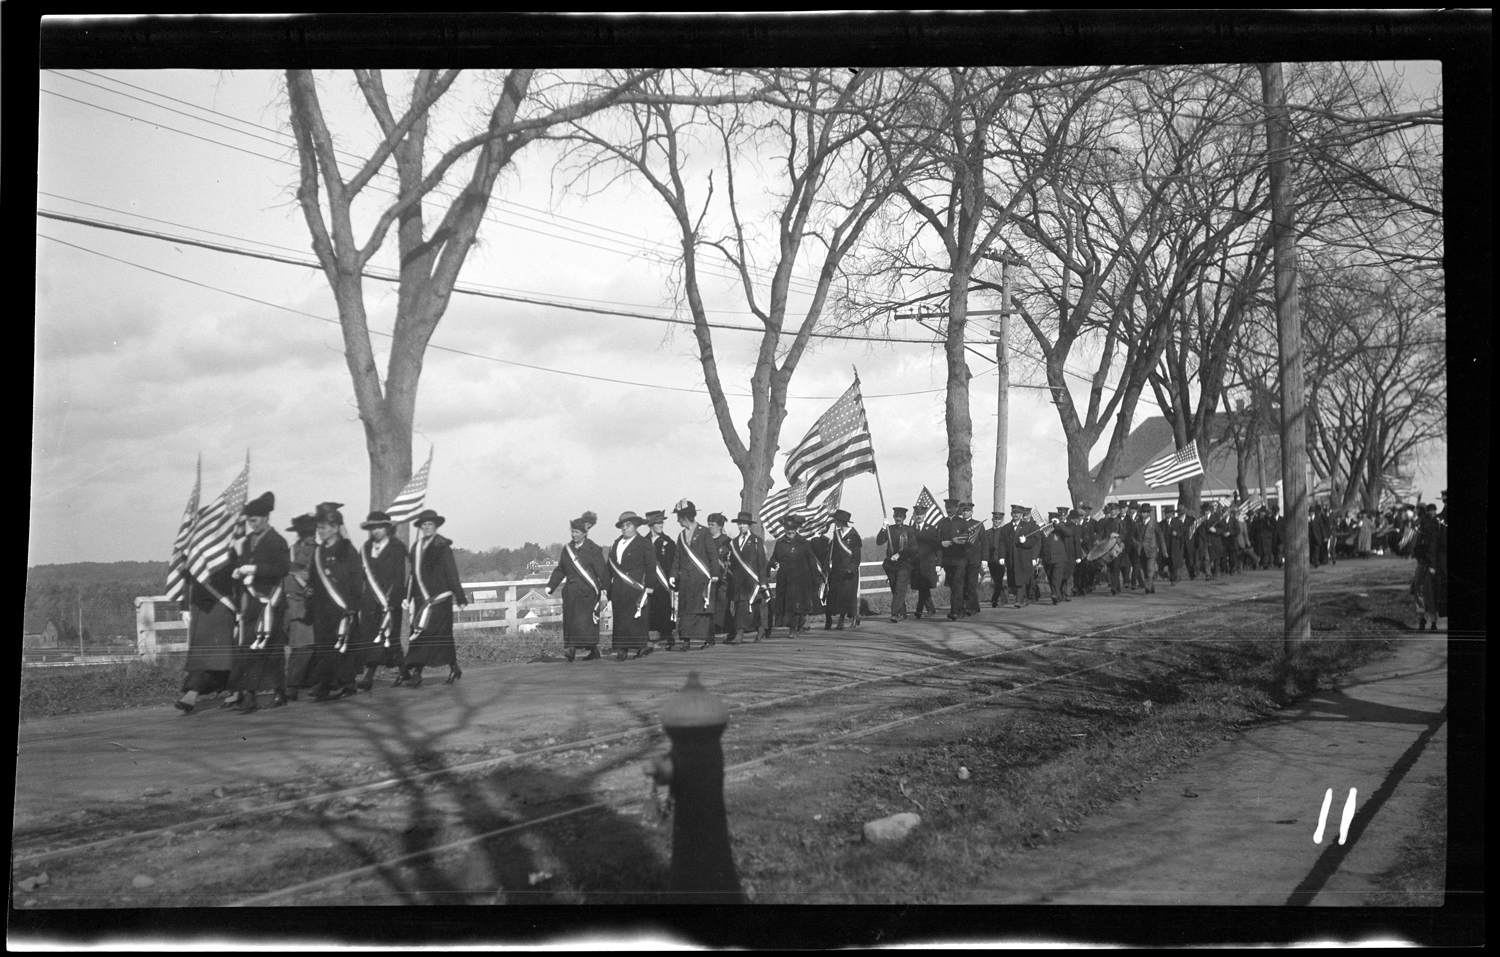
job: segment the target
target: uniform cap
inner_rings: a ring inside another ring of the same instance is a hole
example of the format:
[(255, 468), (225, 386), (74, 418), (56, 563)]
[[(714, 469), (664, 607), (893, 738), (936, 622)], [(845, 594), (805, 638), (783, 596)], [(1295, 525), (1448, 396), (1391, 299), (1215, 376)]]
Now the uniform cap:
[(893, 507), (891, 511), (894, 518), (901, 519), (907, 515), (908, 510), (903, 507)]

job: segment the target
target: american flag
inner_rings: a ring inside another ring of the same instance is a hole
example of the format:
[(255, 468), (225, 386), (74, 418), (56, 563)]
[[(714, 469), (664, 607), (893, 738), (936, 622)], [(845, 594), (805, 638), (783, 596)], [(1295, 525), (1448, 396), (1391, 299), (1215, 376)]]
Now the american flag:
[(429, 449), (429, 458), (394, 499), (386, 510), (392, 523), (399, 524), (410, 520), (423, 510), (425, 502), (425, 494), (428, 483), (433, 450)]
[(944, 511), (927, 487), (924, 486), (913, 508), (913, 526), (918, 529), (931, 528), (936, 526), (945, 516)]
[(1261, 496), (1254, 496), (1239, 505), (1236, 510), (1238, 516), (1242, 519), (1249, 515), (1266, 503)]
[(199, 512), (187, 546), (188, 573), (202, 582), (230, 561), (233, 542), (241, 528), (240, 514), (247, 500), (249, 475), (249, 454), (241, 472), (219, 497)]
[(1191, 442), (1187, 447), (1166, 455), (1146, 466), (1142, 474), (1148, 486), (1154, 488), (1173, 484), (1191, 477), (1204, 474), (1204, 470), (1200, 460), (1196, 442)]
[(836, 486), (849, 476), (876, 471), (868, 424), (856, 378), (850, 388), (822, 415), (800, 443), (788, 453), (785, 471), (789, 483), (807, 482), (809, 488), (809, 499), (814, 499), (823, 492)]
[(780, 538), (785, 532), (785, 527), (782, 523), (783, 518), (792, 513), (805, 514), (808, 487), (806, 483), (800, 483), (770, 494), (761, 507), (761, 524), (769, 538)]
[(804, 527), (808, 536), (817, 536), (826, 533), (833, 523), (833, 513), (840, 508), (842, 485), (840, 484), (814, 509), (807, 513), (806, 523)]
[(169, 600), (180, 601), (185, 597), (187, 585), (188, 563), (188, 547), (196, 520), (201, 489), (201, 455), (197, 469), (197, 476), (172, 549), (167, 576), (166, 596)]

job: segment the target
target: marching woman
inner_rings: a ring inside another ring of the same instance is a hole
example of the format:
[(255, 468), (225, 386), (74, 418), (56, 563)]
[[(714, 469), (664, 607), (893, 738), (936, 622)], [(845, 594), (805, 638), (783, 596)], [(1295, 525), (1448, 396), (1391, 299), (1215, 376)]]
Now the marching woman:
[(563, 613), (564, 655), (569, 662), (573, 662), (578, 648), (589, 649), (585, 661), (599, 658), (600, 615), (605, 601), (609, 570), (603, 551), (586, 536), (597, 520), (596, 512), (586, 511), (581, 517), (570, 522), (570, 543), (565, 545), (547, 586), (548, 595), (553, 595), (561, 583), (563, 590)]
[(739, 537), (730, 541), (726, 566), (727, 583), (724, 590), (730, 594), (733, 608), (726, 643), (735, 643), (740, 635), (754, 634), (753, 643), (769, 636), (771, 623), (767, 605), (770, 592), (766, 554), (762, 540), (751, 531), (754, 519), (748, 511), (740, 511), (736, 519)]
[(652, 645), (665, 638), (667, 650), (673, 649), (676, 614), (673, 604), (673, 592), (670, 578), (676, 559), (676, 547), (671, 537), (664, 533), (665, 511), (654, 510), (647, 513), (645, 524), (647, 530), (644, 536), (652, 550), (653, 564), (651, 571), (649, 609), (649, 625)]
[(649, 603), (653, 592), (652, 581), (654, 559), (651, 541), (637, 533), (643, 521), (634, 511), (625, 511), (615, 525), (622, 533), (606, 552), (608, 574), (605, 586), (612, 606), (612, 647), (616, 661), (624, 661), (628, 651), (634, 650), (634, 659), (649, 653), (648, 642), (650, 627)]
[(702, 639), (701, 649), (713, 643), (713, 614), (712, 587), (723, 575), (717, 546), (708, 529), (696, 522), (696, 508), (691, 501), (682, 498), (674, 508), (674, 513), (682, 529), (677, 538), (675, 562), (672, 572), (673, 584), (677, 592), (677, 629), (682, 651), (690, 650), (694, 639)]
[(726, 644), (733, 643), (735, 632), (733, 613), (732, 583), (730, 579), (732, 572), (731, 539), (726, 533), (727, 518), (724, 514), (715, 512), (709, 515), (706, 521), (722, 570), (720, 579), (713, 587), (713, 630), (708, 643), (712, 645), (720, 633), (724, 635)]
[(188, 624), (189, 647), (184, 666), (185, 673), (181, 688), (184, 696), (173, 705), (185, 714), (193, 712), (199, 696), (225, 690), (232, 669), (238, 613), (232, 599), (234, 580), (231, 576), (231, 565), (225, 564), (203, 581), (188, 576), (186, 609), (183, 615)]
[(278, 707), (286, 702), (284, 650), (286, 643), (284, 580), (290, 569), (290, 551), (285, 539), (269, 526), (269, 516), (274, 507), (274, 493), (266, 492), (243, 507), (246, 534), (230, 562), (236, 566), (231, 574), (238, 583), (239, 633), (228, 688), (237, 694), (240, 711), (247, 714), (258, 710), (257, 692), (274, 691), (272, 707)]
[(363, 661), (360, 645), (359, 613), (364, 582), (359, 552), (343, 534), (343, 517), (338, 509), (319, 506), (316, 519), (317, 543), (311, 560), (306, 601), (314, 632), (313, 656), (302, 685), (313, 688), (312, 699), (320, 701), (330, 698), (353, 697), (356, 693), (356, 678)]
[(862, 540), (857, 530), (850, 526), (851, 512), (840, 509), (834, 512), (830, 537), (829, 579), (824, 629), (829, 630), (834, 615), (838, 616), (836, 630), (843, 630), (846, 617), (852, 617), (855, 625), (859, 625), (859, 576), (862, 553)]
[(460, 579), (450, 541), (436, 531), (447, 520), (432, 509), (425, 509), (412, 520), (419, 535), (411, 550), (412, 586), (409, 599), (412, 604), (412, 634), (405, 658), (406, 686), (416, 688), (422, 683), (422, 669), (429, 665), (449, 665), (450, 673), (445, 683), (450, 684), (462, 678), (462, 671), (457, 662), (453, 631), (454, 607), (468, 604)]
[(794, 637), (806, 630), (806, 616), (817, 608), (817, 591), (823, 577), (810, 543), (797, 533), (804, 521), (800, 515), (788, 515), (781, 520), (786, 529), (784, 536), (777, 541), (770, 559), (770, 569), (775, 578), (776, 586), (773, 601), (773, 622), (789, 627), (789, 637)]
[(294, 533), (296, 538), (290, 547), (290, 570), (283, 583), (287, 604), (286, 616), (288, 637), (286, 672), (287, 695), (290, 700), (296, 700), (314, 653), (314, 635), (310, 617), (307, 612), (306, 599), (312, 558), (316, 543), (316, 515), (311, 512), (295, 517), (286, 531)]
[(372, 690), (376, 670), (381, 667), (401, 669), (394, 684), (403, 684), (405, 676), (401, 643), (402, 609), (408, 590), (407, 572), (408, 554), (404, 543), (396, 536), (388, 514), (382, 511), (372, 511), (360, 527), (371, 534), (361, 550), (361, 562), (365, 585), (360, 603), (360, 648), (364, 675), (357, 684), (358, 690)]

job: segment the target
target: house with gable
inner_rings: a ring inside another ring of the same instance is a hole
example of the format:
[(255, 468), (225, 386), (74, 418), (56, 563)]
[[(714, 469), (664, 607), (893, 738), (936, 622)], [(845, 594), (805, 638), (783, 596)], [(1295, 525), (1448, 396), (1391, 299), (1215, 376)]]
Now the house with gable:
[[(1179, 494), (1177, 483), (1152, 489), (1146, 482), (1143, 473), (1148, 465), (1177, 450), (1171, 424), (1162, 416), (1153, 416), (1140, 423), (1128, 437), (1102, 503), (1134, 501), (1151, 505), (1159, 511), (1161, 504), (1177, 505)], [(1204, 468), (1201, 501), (1232, 500), (1238, 493), (1236, 481), (1240, 464), (1232, 438), (1228, 434), (1226, 416), (1217, 416), (1213, 421), (1209, 443), (1200, 443), (1200, 458)], [(1281, 468), (1279, 439), (1275, 436), (1262, 437), (1259, 454), (1252, 449), (1245, 464), (1246, 486), (1250, 497), (1261, 497), (1269, 504), (1281, 505)], [(1097, 466), (1092, 473), (1097, 482), (1100, 476)]]

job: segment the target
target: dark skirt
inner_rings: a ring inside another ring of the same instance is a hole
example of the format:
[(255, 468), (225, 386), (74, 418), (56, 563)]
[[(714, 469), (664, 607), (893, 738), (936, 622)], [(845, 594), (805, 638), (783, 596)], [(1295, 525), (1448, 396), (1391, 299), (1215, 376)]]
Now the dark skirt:
[(699, 613), (680, 615), (677, 625), (677, 636), (685, 640), (698, 639), (706, 640), (712, 637), (714, 617), (711, 611), (706, 613)]
[(358, 648), (350, 650), (358, 655), (358, 667), (366, 668), (372, 665), (379, 667), (398, 668), (402, 665), (404, 654), (400, 638), (403, 621), (403, 608), (397, 603), (391, 610), (391, 626), (388, 639), (381, 639), (381, 629), (385, 612), (380, 606), (365, 607), (361, 610)]
[(190, 614), (189, 649), (184, 665), (185, 672), (228, 672), (233, 666), (233, 654), (237, 614), (217, 602), (212, 609), (207, 611), (195, 609)]
[(597, 606), (598, 594), (585, 583), (570, 580), (562, 586), (563, 604), (563, 626), (564, 648), (595, 648), (599, 645), (600, 625), (594, 617), (594, 610)]
[(633, 589), (624, 586), (611, 589), (612, 627), (612, 637), (611, 644), (614, 649), (641, 649), (647, 646), (651, 615), (649, 599), (646, 608), (642, 610), (640, 617), (636, 617), (640, 594)]
[(266, 692), (284, 689), (286, 685), (283, 644), (270, 646), (259, 650), (252, 650), (247, 644), (236, 649), (235, 662), (228, 679), (228, 689), (232, 691)]
[[(453, 633), (453, 604), (451, 599), (434, 604), (426, 625), (419, 634), (412, 638), (404, 659), (407, 666), (457, 665), (456, 650)], [(422, 605), (420, 601), (414, 608), (414, 623), (421, 620)]]
[(191, 691), (202, 695), (206, 695), (225, 690), (228, 685), (230, 670), (192, 670), (186, 672), (180, 689), (184, 693)]
[[(665, 636), (672, 634), (673, 624), (672, 595), (667, 588), (658, 584), (654, 586), (648, 600), (647, 610), (643, 612), (643, 617), (649, 616), (649, 630), (658, 632)], [(634, 605), (629, 613), (634, 616)]]

